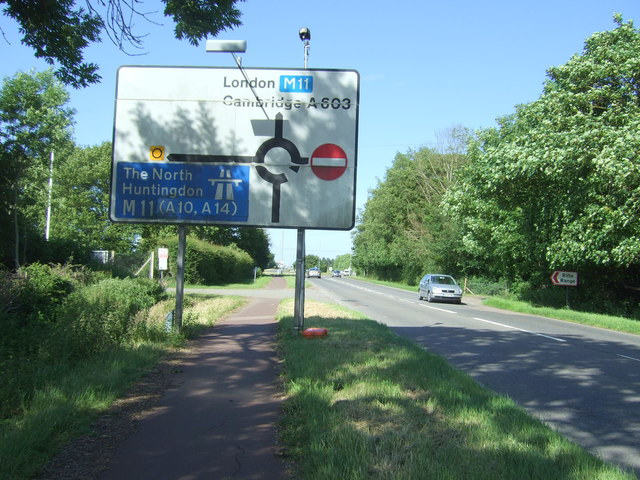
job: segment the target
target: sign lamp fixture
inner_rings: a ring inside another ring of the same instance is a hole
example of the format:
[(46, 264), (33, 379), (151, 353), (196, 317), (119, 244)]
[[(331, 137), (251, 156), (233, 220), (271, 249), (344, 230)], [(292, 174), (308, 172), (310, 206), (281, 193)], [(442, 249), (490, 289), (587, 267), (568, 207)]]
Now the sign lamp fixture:
[(246, 52), (247, 43), (246, 40), (207, 40), (206, 45), (206, 52), (221, 52), (238, 53), (242, 53)]

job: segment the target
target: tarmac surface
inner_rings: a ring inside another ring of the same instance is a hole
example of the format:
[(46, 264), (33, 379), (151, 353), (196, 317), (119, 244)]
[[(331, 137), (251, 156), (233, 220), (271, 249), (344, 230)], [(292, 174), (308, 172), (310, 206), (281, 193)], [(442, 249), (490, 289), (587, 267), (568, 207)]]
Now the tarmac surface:
[(251, 297), (246, 307), (228, 317), (196, 341), (178, 376), (177, 384), (166, 392), (149, 414), (140, 420), (135, 431), (117, 447), (108, 468), (97, 478), (101, 480), (151, 479), (156, 480), (228, 480), (287, 479), (287, 468), (278, 448), (276, 427), (282, 400), (279, 378), (279, 362), (275, 351), (276, 311), (281, 299), (294, 296), (293, 289), (287, 288), (284, 278), (275, 277), (266, 289), (239, 292), (224, 290), (225, 295), (238, 294)]

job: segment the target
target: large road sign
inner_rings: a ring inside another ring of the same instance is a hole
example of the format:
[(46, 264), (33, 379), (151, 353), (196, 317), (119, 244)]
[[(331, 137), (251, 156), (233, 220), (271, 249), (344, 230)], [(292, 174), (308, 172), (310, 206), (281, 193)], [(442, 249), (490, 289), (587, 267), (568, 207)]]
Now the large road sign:
[(571, 271), (554, 271), (551, 277), (552, 285), (569, 286), (578, 286), (578, 273)]
[(352, 70), (306, 70), (239, 68), (125, 66), (118, 71), (115, 113), (110, 217), (113, 221), (136, 223), (216, 224), (243, 226), (349, 230), (354, 226), (359, 96), (359, 74)]

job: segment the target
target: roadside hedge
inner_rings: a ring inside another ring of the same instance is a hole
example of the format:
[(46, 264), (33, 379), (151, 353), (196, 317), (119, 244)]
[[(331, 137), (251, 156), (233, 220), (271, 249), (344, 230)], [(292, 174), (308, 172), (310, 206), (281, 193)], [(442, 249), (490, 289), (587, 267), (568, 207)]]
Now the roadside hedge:
[(12, 416), (30, 401), (34, 391), (48, 384), (55, 371), (62, 370), (97, 353), (145, 338), (153, 326), (145, 322), (148, 309), (166, 296), (160, 283), (147, 279), (105, 279), (97, 281), (100, 275), (93, 275), (84, 268), (56, 265), (33, 264), (18, 272), (0, 271), (0, 419)]
[(133, 278), (124, 279), (107, 279), (71, 293), (58, 312), (58, 321), (67, 345), (67, 355), (74, 359), (81, 358), (119, 346), (130, 340), (134, 340), (135, 323), (140, 321), (136, 317), (164, 297), (164, 291), (158, 282), (149, 279)]
[[(185, 282), (190, 284), (217, 285), (239, 282), (252, 278), (252, 274), (255, 263), (251, 256), (246, 252), (234, 245), (226, 246), (214, 245), (196, 238), (188, 238), (186, 243), (185, 262)], [(175, 277), (177, 272), (178, 237), (167, 237), (158, 242), (159, 247), (169, 248), (169, 264), (170, 274)]]

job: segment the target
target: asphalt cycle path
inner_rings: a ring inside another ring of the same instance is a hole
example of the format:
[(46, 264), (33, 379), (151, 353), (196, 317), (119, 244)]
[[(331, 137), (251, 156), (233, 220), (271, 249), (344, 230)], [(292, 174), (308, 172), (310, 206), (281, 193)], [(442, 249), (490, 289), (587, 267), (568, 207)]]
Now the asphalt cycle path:
[(275, 277), (266, 289), (252, 291), (248, 305), (224, 320), (198, 339), (181, 367), (176, 386), (167, 391), (151, 411), (140, 420), (136, 430), (118, 446), (108, 468), (100, 476), (100, 480), (143, 480), (264, 479), (275, 480), (288, 478), (286, 466), (278, 451), (276, 429), (282, 398), (278, 380), (279, 366), (275, 351), (276, 311), (281, 298), (293, 297), (293, 289), (287, 289), (283, 278)]

